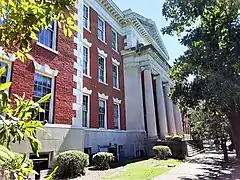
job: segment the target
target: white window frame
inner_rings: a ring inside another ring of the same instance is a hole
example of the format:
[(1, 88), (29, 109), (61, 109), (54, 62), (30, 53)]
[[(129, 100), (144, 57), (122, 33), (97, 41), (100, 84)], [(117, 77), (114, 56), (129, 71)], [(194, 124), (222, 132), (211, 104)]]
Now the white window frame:
[(92, 45), (92, 43), (88, 42), (88, 41), (85, 37), (83, 40), (83, 47), (86, 47), (88, 50), (88, 68), (87, 66), (88, 70), (87, 68), (88, 74), (84, 74), (83, 72), (83, 76), (87, 77), (91, 79), (91, 75), (90, 68), (91, 64), (90, 55), (90, 49)]
[[(98, 57), (98, 80), (100, 83), (107, 84), (106, 79), (107, 79), (106, 76), (106, 58), (103, 56), (99, 54)], [(103, 58), (104, 62), (104, 81), (102, 82), (99, 78), (99, 57)]]
[[(103, 21), (103, 17), (102, 19), (99, 15), (98, 18), (97, 24), (99, 20), (103, 22), (103, 39), (100, 39), (98, 35), (98, 31), (97, 33), (98, 39), (103, 42), (106, 43), (106, 24), (104, 20)], [(97, 25), (97, 30), (99, 30), (98, 26)]]
[(87, 127), (83, 127), (83, 118), (82, 120), (81, 127), (84, 128), (89, 128), (90, 124), (90, 94), (84, 93), (83, 92), (83, 96), (87, 96), (88, 99), (87, 104), (88, 111), (87, 114)]
[[(115, 50), (112, 44), (112, 49), (117, 52), (118, 52), (118, 35), (117, 31), (115, 31), (112, 27), (112, 33), (115, 33), (116, 35), (116, 40), (115, 38), (116, 42), (116, 48)], [(113, 44), (113, 40), (112, 38), (112, 42)]]
[(55, 93), (54, 95), (55, 89), (55, 77), (40, 71), (36, 70), (35, 70), (34, 74), (38, 74), (46, 77), (51, 78), (51, 96), (50, 100), (49, 115), (49, 121), (46, 123), (50, 124), (53, 124), (53, 117), (54, 101), (54, 97)]
[[(90, 50), (88, 46), (83, 45), (83, 56), (84, 54), (84, 48), (88, 49), (87, 50), (87, 73), (86, 74), (83, 72), (84, 75), (89, 76), (90, 76)], [(84, 68), (84, 63), (83, 66)], [(84, 58), (83, 59), (84, 61)]]
[[(104, 127), (100, 127), (100, 123), (99, 125), (99, 129), (107, 129), (107, 100), (102, 98), (99, 98), (98, 105), (99, 108), (99, 103), (101, 101), (103, 101), (105, 105), (105, 111), (104, 114), (105, 112), (104, 117)], [(99, 109), (98, 110), (98, 124), (99, 122)]]
[[(120, 61), (119, 63), (116, 59), (112, 58), (112, 65), (117, 67), (117, 87), (114, 86), (114, 82), (113, 84), (113, 88), (119, 90), (120, 88), (120, 81), (119, 74), (120, 73), (119, 70)], [(113, 77), (112, 80), (114, 80)]]
[[(121, 122), (120, 124), (121, 118), (121, 104), (119, 103), (113, 103), (113, 106), (117, 106), (118, 108), (118, 128), (116, 129), (114, 126), (114, 128), (115, 130), (119, 130), (121, 129)], [(115, 126), (115, 116), (114, 118), (114, 125)], [(114, 108), (113, 107), (113, 109), (114, 109)]]
[(40, 42), (39, 43), (39, 39), (36, 43), (36, 44), (44, 48), (57, 54), (58, 54), (57, 49), (56, 51), (57, 44), (57, 40), (56, 42), (57, 36), (57, 23), (55, 20), (53, 23), (54, 32), (53, 30), (53, 37), (52, 44), (53, 42), (53, 47), (51, 48), (45, 45)]
[(49, 115), (49, 122), (47, 123), (52, 124), (53, 122), (53, 116), (54, 104), (55, 88), (55, 78), (58, 74), (58, 71), (56, 70), (51, 69), (48, 65), (44, 64), (46, 65), (41, 65), (35, 61), (33, 61), (34, 66), (35, 68), (35, 72), (33, 72), (50, 78), (51, 78), (52, 82), (51, 83), (51, 96), (50, 100)]
[[(84, 5), (88, 10), (88, 16), (87, 23), (87, 27), (84, 26), (84, 23), (83, 25), (84, 29), (88, 30), (89, 32), (90, 30), (90, 7), (86, 4), (84, 2), (83, 7), (83, 18), (84, 20)], [(85, 21), (83, 21), (83, 22), (84, 22)]]

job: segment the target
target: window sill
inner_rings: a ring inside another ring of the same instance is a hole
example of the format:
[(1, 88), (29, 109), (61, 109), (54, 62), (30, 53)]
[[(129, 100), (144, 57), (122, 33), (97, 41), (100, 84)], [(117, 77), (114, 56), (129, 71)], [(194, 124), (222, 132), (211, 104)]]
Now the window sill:
[(87, 78), (92, 79), (92, 77), (88, 75), (84, 74), (82, 75)]
[(107, 44), (105, 41), (98, 38), (98, 40), (105, 44), (106, 46)]
[(113, 48), (111, 49), (118, 54), (119, 54), (119, 52)]
[(84, 29), (90, 33), (91, 33), (91, 30), (88, 28), (84, 27)]
[(50, 48), (43, 44), (39, 42), (35, 43), (39, 46), (40, 46), (56, 54), (58, 54), (58, 51), (54, 50), (51, 48)]
[(108, 86), (109, 85), (105, 82), (102, 82), (100, 81), (98, 82), (104, 85)]
[(113, 87), (113, 89), (118, 90), (116, 91), (121, 91), (119, 88)]

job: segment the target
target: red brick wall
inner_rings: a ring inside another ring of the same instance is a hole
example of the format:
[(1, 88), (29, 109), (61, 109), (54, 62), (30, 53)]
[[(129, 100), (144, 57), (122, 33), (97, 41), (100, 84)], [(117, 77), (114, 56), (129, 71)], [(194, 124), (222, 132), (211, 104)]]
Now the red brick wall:
[[(73, 95), (73, 88), (77, 87), (73, 80), (73, 74), (75, 74), (75, 69), (73, 68), (73, 64), (76, 58), (74, 55), (74, 50), (75, 46), (74, 43), (73, 38), (66, 38), (63, 34), (62, 30), (60, 29), (57, 35), (57, 47), (58, 55), (46, 49), (35, 44), (34, 45), (31, 53), (37, 62), (42, 65), (47, 64), (53, 69), (59, 71), (58, 75), (55, 79), (55, 89), (54, 98), (53, 119), (54, 123), (61, 124), (72, 124), (72, 117), (75, 117), (75, 113), (72, 109), (72, 103), (76, 102), (76, 99)], [(34, 81), (34, 71), (35, 73), (33, 62), (29, 61), (23, 64), (18, 59), (13, 63), (12, 80), (13, 84), (10, 90), (11, 95), (15, 93), (16, 94), (21, 95), (24, 93), (26, 94), (26, 98), (32, 98)]]
[[(98, 128), (98, 100), (99, 100), (98, 96), (98, 92), (103, 93), (109, 96), (107, 103), (107, 123), (108, 129), (114, 129), (114, 125), (113, 102), (113, 98), (118, 98), (122, 100), (121, 105), (121, 115), (120, 113), (121, 121), (121, 129), (126, 130), (125, 110), (124, 89), (123, 66), (123, 61), (121, 55), (112, 50), (112, 38), (111, 27), (106, 21), (106, 44), (99, 40), (97, 36), (98, 24), (98, 14), (90, 7), (90, 32), (84, 29), (84, 37), (93, 45), (90, 49), (90, 76), (93, 78), (84, 77), (83, 82), (83, 86), (88, 88), (92, 90), (92, 93), (90, 103), (90, 128)], [(98, 52), (97, 48), (101, 49), (108, 54), (106, 61), (106, 73), (107, 85), (102, 84), (98, 82)], [(120, 87), (120, 91), (113, 89), (112, 65), (112, 58), (116, 59), (120, 62), (119, 71)], [(123, 49), (124, 45), (124, 40), (122, 36), (118, 35), (118, 47), (119, 51)]]

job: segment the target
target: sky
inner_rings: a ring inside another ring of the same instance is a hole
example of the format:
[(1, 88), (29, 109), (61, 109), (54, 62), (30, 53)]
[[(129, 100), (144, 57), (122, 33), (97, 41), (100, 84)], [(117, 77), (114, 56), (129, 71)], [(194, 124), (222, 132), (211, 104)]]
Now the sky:
[[(162, 14), (162, 8), (164, 1), (165, 0), (113, 0), (116, 4), (121, 10), (125, 10), (130, 8), (135, 12), (153, 20), (156, 24), (160, 32), (160, 29), (168, 24)], [(162, 38), (170, 57), (169, 64), (172, 65), (174, 60), (177, 58), (182, 54), (183, 54), (186, 49), (187, 48), (183, 46), (178, 42), (178, 38), (176, 36), (174, 37), (167, 35), (162, 36)]]

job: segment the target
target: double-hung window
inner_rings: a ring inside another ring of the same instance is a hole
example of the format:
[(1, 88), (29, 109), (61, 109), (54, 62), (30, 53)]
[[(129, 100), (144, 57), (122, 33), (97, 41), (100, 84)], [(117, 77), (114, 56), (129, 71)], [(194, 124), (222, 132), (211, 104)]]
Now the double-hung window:
[(85, 5), (83, 7), (83, 24), (84, 28), (89, 29), (89, 7)]
[(114, 104), (114, 129), (120, 129), (120, 105), (118, 104)]
[[(37, 101), (41, 98), (47, 94), (52, 93), (52, 78), (36, 73), (34, 75), (34, 88), (33, 99), (35, 102)], [(45, 112), (40, 112), (37, 118), (37, 120), (42, 121), (46, 120), (49, 122), (51, 122), (52, 118), (52, 114), (51, 112), (52, 110), (51, 103), (52, 105), (51, 101), (53, 100), (51, 96), (51, 99), (46, 102), (41, 104), (42, 109), (43, 108)], [(53, 97), (53, 94), (52, 95)]]
[(38, 42), (43, 45), (54, 50), (56, 50), (56, 23), (50, 23), (50, 24), (47, 29), (42, 29), (41, 33), (40, 31)]
[(98, 78), (99, 82), (101, 82), (105, 83), (106, 79), (105, 70), (105, 58), (104, 58), (100, 56), (98, 58)]
[(99, 128), (107, 128), (105, 127), (106, 115), (106, 100), (104, 100), (100, 99), (99, 102)]
[(98, 39), (105, 42), (105, 23), (99, 16), (98, 19)]
[(82, 112), (82, 127), (88, 127), (89, 113), (89, 96), (85, 95), (83, 95), (83, 99)]
[(113, 87), (118, 88), (119, 88), (119, 73), (118, 66), (114, 64), (113, 65)]
[(117, 32), (113, 30), (112, 31), (112, 48), (116, 51), (118, 50), (118, 46), (117, 48), (118, 43)]
[(89, 48), (88, 48), (84, 46), (83, 47), (83, 72), (85, 75), (89, 75)]

